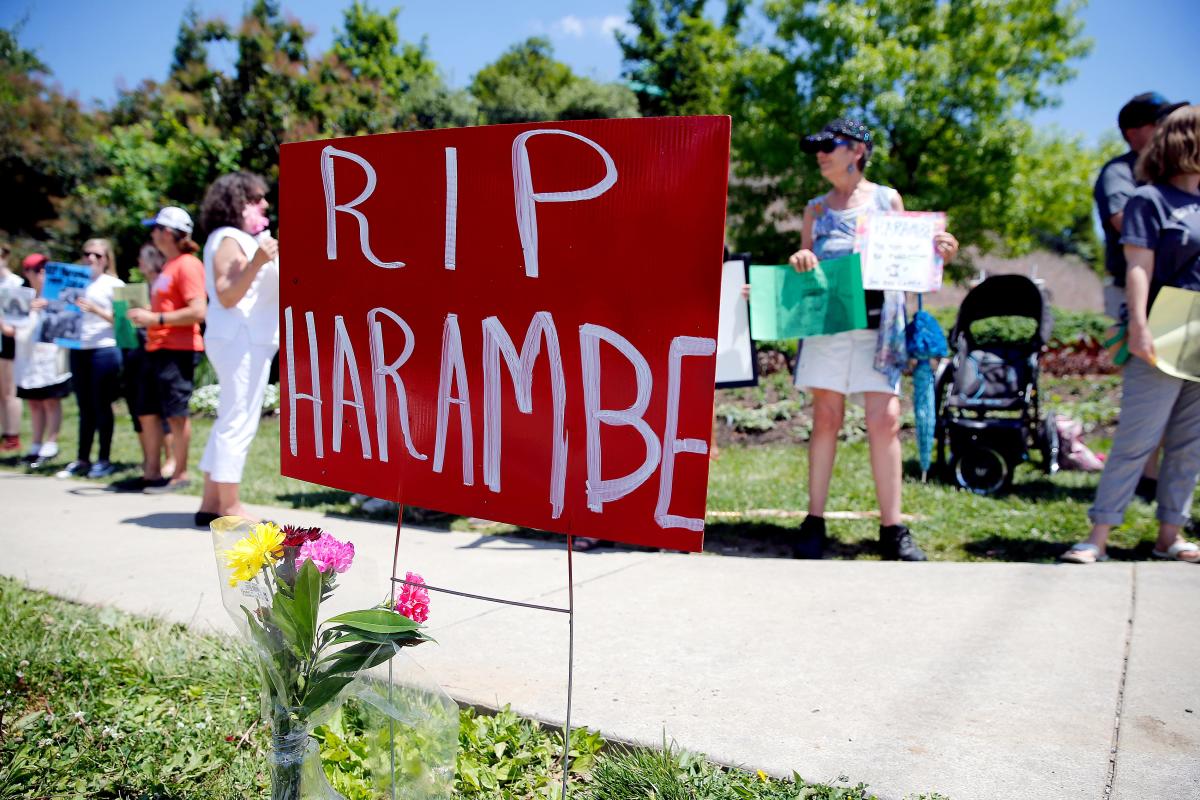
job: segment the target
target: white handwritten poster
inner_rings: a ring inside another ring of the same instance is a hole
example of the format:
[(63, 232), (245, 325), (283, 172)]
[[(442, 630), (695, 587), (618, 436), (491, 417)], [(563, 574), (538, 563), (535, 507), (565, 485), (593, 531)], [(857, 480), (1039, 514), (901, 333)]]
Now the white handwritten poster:
[(935, 234), (945, 230), (945, 214), (940, 212), (888, 212), (861, 215), (858, 219), (856, 249), (862, 256), (863, 289), (904, 291), (921, 293), (937, 291), (941, 288), (943, 276), (943, 261), (936, 251), (933, 238)]

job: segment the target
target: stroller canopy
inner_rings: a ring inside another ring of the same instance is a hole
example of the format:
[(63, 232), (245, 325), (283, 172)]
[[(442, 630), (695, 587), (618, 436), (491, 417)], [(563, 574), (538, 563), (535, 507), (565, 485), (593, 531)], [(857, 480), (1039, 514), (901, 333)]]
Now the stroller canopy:
[(968, 341), (973, 341), (970, 331), (972, 323), (984, 319), (1007, 316), (1019, 316), (1031, 319), (1037, 324), (1033, 336), (1024, 343), (1035, 350), (1048, 342), (1053, 328), (1053, 316), (1041, 290), (1030, 278), (1019, 274), (1003, 274), (989, 277), (968, 292), (961, 304), (950, 340), (955, 340), (960, 334), (966, 336)]

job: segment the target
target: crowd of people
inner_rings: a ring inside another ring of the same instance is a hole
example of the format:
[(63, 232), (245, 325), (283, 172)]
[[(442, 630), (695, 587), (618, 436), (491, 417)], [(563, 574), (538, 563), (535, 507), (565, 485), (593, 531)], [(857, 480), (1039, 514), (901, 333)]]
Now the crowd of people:
[[(33, 253), (22, 261), (24, 276), (39, 297), (25, 326), (6, 325), (0, 361), (0, 450), (19, 449), (20, 397), (29, 407), (34, 436), (24, 460), (35, 465), (56, 457), (62, 398), (73, 389), (79, 406), (78, 453), (58, 475), (100, 478), (112, 473), (113, 400), (124, 393), (143, 449), (143, 474), (123, 487), (150, 493), (177, 491), (189, 485), (188, 460), (191, 432), (188, 404), (199, 354), (206, 353), (221, 386), (218, 414), (200, 462), (205, 487), (195, 523), (204, 526), (220, 515), (246, 515), (238, 491), (278, 341), (278, 243), (266, 232), (267, 186), (260, 177), (241, 172), (220, 177), (208, 190), (199, 215), (205, 241), (200, 261), (191, 216), (181, 208), (167, 206), (149, 221), (151, 241), (139, 252), (138, 268), (151, 287), (149, 308), (130, 308), (128, 318), (139, 330), (139, 347), (121, 350), (114, 339), (113, 292), (118, 285), (112, 248), (105, 239), (88, 239), (80, 260), (91, 268), (92, 280), (76, 303), (84, 314), (79, 346), (66, 352), (36, 336), (47, 257)], [(1200, 563), (1200, 548), (1182, 537), (1200, 470), (1200, 384), (1158, 371), (1147, 315), (1162, 286), (1200, 291), (1200, 108), (1150, 93), (1134, 98), (1121, 109), (1117, 122), (1131, 150), (1105, 165), (1094, 190), (1106, 240), (1106, 266), (1113, 279), (1106, 295), (1107, 311), (1122, 324), (1129, 359), (1124, 365), (1120, 424), (1090, 511), (1092, 534), (1061, 556), (1064, 561), (1087, 564), (1106, 559), (1105, 542), (1136, 492), (1155, 500), (1160, 528), (1155, 557)], [(795, 385), (813, 397), (813, 427), (808, 449), (808, 511), (792, 545), (796, 558), (821, 558), (826, 542), (825, 510), (847, 401), (863, 404), (880, 522), (880, 552), (887, 559), (923, 562), (925, 555), (901, 516), (900, 376), (908, 361), (905, 345), (906, 306), (904, 292), (866, 291), (867, 329), (805, 338), (796, 365)], [(871, 129), (857, 120), (840, 118), (802, 140), (830, 188), (805, 206), (799, 250), (788, 259), (796, 271), (814, 270), (820, 261), (853, 253), (859, 215), (904, 210), (900, 193), (865, 178), (875, 142)], [(945, 262), (956, 257), (960, 244), (950, 232), (936, 233), (931, 246)], [(0, 259), (0, 287), (22, 281), (8, 268), (6, 248)], [(581, 550), (597, 542), (580, 538)]]
[(0, 362), (1, 451), (20, 451), (21, 400), (29, 408), (32, 437), (21, 460), (37, 468), (57, 458), (63, 399), (73, 391), (78, 407), (78, 447), (74, 458), (56, 473), (60, 477), (105, 478), (117, 471), (111, 460), (115, 400), (124, 396), (143, 452), (141, 476), (118, 483), (116, 489), (154, 494), (176, 492), (190, 487), (189, 454), (192, 433), (189, 406), (199, 360), (206, 353), (221, 388), (218, 412), (199, 465), (204, 477), (203, 495), (194, 522), (200, 527), (223, 515), (251, 516), (240, 502), (239, 488), (247, 455), (256, 432), (278, 338), (278, 245), (267, 229), (267, 184), (261, 177), (241, 171), (220, 177), (208, 188), (200, 210), (200, 228), (206, 233), (203, 251), (193, 237), (197, 229), (188, 211), (171, 205), (145, 221), (150, 239), (138, 252), (137, 268), (148, 287), (148, 304), (129, 307), (124, 316), (136, 329), (136, 346), (118, 346), (115, 294), (122, 285), (112, 246), (106, 238), (87, 239), (78, 260), (90, 269), (90, 282), (71, 300), (81, 313), (78, 338), (65, 348), (43, 334), (49, 302), (45, 296), (47, 255), (31, 252), (21, 261), (21, 277), (8, 267), (9, 247), (0, 247), (0, 288), (27, 285), (35, 292), (27, 317), (3, 323)]

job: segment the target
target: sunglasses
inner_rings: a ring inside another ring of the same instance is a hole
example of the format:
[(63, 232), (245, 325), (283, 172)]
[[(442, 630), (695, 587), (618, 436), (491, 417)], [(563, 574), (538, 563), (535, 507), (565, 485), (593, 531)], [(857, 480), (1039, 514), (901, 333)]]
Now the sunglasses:
[(106, 254), (99, 252), (84, 251), (83, 256), (84, 258), (100, 260), (106, 258)]
[(851, 140), (838, 137), (834, 137), (829, 139), (824, 139), (817, 141), (806, 141), (804, 144), (804, 151), (812, 153), (820, 152), (828, 154), (834, 152), (838, 147), (849, 146), (853, 143)]

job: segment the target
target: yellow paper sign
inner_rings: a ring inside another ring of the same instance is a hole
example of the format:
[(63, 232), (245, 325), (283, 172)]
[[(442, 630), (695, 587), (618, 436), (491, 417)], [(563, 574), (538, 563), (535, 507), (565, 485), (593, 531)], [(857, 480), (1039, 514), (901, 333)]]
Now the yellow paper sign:
[(1157, 295), (1149, 316), (1148, 323), (1154, 342), (1157, 368), (1170, 375), (1183, 379), (1200, 382), (1200, 292), (1164, 286)]

